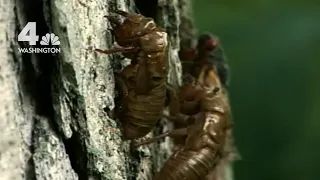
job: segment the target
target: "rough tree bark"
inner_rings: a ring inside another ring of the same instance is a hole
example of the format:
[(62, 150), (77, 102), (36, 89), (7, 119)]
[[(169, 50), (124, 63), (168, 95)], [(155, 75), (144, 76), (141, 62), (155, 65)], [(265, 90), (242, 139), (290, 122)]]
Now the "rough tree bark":
[[(109, 14), (114, 8), (132, 12), (138, 10), (143, 14), (156, 18), (157, 22), (168, 31), (170, 43), (170, 66), (168, 82), (176, 86), (180, 84), (181, 66), (178, 57), (178, 52), (180, 45), (179, 27), (181, 19), (189, 12), (185, 5), (185, 0), (160, 0), (138, 1), (120, 0), (3, 0), (0, 3), (0, 53), (1, 57), (0, 64), (0, 136), (0, 180), (7, 180), (23, 179), (32, 180), (59, 180), (65, 179), (72, 180), (76, 179), (132, 180), (136, 179), (143, 180), (151, 179), (153, 173), (159, 169), (170, 153), (170, 141), (167, 140), (134, 150), (129, 147), (129, 142), (122, 142), (118, 122), (110, 118), (108, 114), (114, 107), (114, 99), (116, 92), (114, 85), (114, 72), (118, 71), (126, 64), (117, 56), (109, 56), (93, 53), (94, 48), (103, 48), (107, 49), (113, 46), (112, 36), (108, 30), (110, 26), (103, 16)], [(37, 22), (37, 33), (40, 37), (51, 31), (60, 37), (61, 54), (22, 54), (18, 52), (18, 47), (30, 47), (27, 43), (17, 42), (17, 34), (28, 22)], [(164, 120), (159, 125), (148, 137), (152, 136), (154, 132), (158, 133), (167, 130)], [(140, 5), (148, 2), (148, 11)]]

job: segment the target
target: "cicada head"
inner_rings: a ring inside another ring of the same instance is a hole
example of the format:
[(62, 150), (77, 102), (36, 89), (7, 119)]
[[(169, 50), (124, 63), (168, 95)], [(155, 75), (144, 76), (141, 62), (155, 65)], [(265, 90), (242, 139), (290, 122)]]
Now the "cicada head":
[(129, 13), (122, 11), (115, 11), (115, 13), (120, 14), (120, 15), (125, 17), (124, 21), (121, 23), (117, 22), (112, 18), (108, 17), (108, 18), (113, 25), (114, 30), (114, 34), (116, 41), (119, 45), (124, 47), (137, 46), (139, 43), (139, 38), (149, 33), (155, 29), (156, 28), (156, 24), (152, 18), (145, 17), (139, 14), (135, 13)]
[(212, 92), (215, 94), (219, 93), (221, 89), (222, 86), (221, 85), (220, 79), (217, 73), (217, 67), (213, 65), (208, 64), (202, 67), (198, 77), (199, 84), (200, 83), (208, 93)]
[(168, 43), (167, 34), (163, 29), (157, 28), (157, 30), (155, 31), (150, 32), (147, 34), (146, 34), (140, 38), (139, 43), (143, 52), (147, 54), (150, 53), (165, 53), (166, 50), (168, 46)]
[(219, 40), (217, 36), (212, 35), (208, 33), (203, 33), (205, 34), (200, 35), (198, 39), (198, 42), (197, 47), (198, 51), (202, 52), (205, 51), (213, 51), (219, 44)]

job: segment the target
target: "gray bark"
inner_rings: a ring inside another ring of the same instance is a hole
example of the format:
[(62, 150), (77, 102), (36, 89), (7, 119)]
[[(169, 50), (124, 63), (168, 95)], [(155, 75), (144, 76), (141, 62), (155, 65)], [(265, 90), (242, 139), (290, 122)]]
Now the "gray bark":
[[(94, 48), (108, 49), (113, 46), (112, 36), (108, 30), (110, 26), (103, 16), (109, 14), (111, 10), (119, 9), (131, 12), (136, 8), (132, 1), (118, 0), (99, 0), (95, 1), (81, 0), (74, 1), (64, 0), (27, 1), (19, 0), (1, 1), (1, 20), (0, 53), (2, 57), (0, 63), (0, 99), (2, 103), (0, 107), (0, 126), (1, 130), (0, 149), (0, 180), (27, 179), (57, 179), (108, 179), (113, 180), (136, 179), (151, 179), (155, 171), (159, 169), (170, 152), (168, 142), (161, 142), (138, 148), (137, 150), (131, 149), (128, 142), (122, 141), (119, 125), (116, 120), (110, 118), (108, 114), (114, 107), (115, 88), (114, 83), (114, 72), (120, 70), (126, 63), (117, 56), (109, 56), (93, 53)], [(22, 54), (18, 51), (18, 47), (30, 47), (27, 43), (17, 41), (17, 34), (27, 23), (32, 21), (37, 22), (37, 33), (40, 37), (48, 32), (52, 32), (59, 36), (61, 53), (57, 55), (47, 54)], [(160, 24), (167, 29), (170, 36), (170, 65), (169, 82), (178, 85), (180, 81), (181, 67), (177, 55), (179, 44), (178, 30), (179, 16), (173, 12), (178, 12), (178, 2), (174, 1), (174, 6), (167, 6), (173, 2), (161, 1), (159, 5), (159, 15), (164, 21)], [(154, 132), (163, 132), (163, 127), (159, 126), (146, 137), (151, 137)], [(170, 17), (171, 23), (165, 24)]]
[[(114, 98), (117, 91), (114, 85), (114, 73), (119, 71), (129, 62), (123, 60), (117, 55), (109, 56), (93, 52), (94, 48), (108, 49), (113, 46), (112, 36), (108, 30), (110, 25), (103, 16), (110, 14), (111, 10), (118, 9), (133, 12), (136, 8), (133, 1), (127, 0), (19, 0), (1, 0), (0, 5), (0, 57), (0, 129), (0, 180), (60, 180), (64, 179), (71, 180), (83, 179), (98, 180), (143, 180), (152, 179), (153, 174), (158, 171), (171, 152), (171, 144), (169, 138), (137, 149), (130, 148), (130, 142), (122, 141), (119, 122), (115, 119), (111, 119), (109, 115), (114, 108)], [(181, 21), (188, 21), (188, 9), (184, 0), (158, 0), (156, 22), (166, 29), (169, 35), (170, 46), (169, 57), (169, 71), (168, 82), (174, 86), (180, 85), (182, 69), (178, 56), (178, 51), (180, 47), (180, 38), (187, 37), (180, 27)], [(59, 36), (61, 53), (57, 54), (21, 54), (17, 49), (30, 46), (24, 42), (17, 42), (17, 35), (27, 22), (37, 22), (37, 33), (40, 37), (46, 33), (52, 32)], [(170, 128), (170, 124), (164, 120), (146, 137), (152, 137), (154, 133), (160, 133)]]

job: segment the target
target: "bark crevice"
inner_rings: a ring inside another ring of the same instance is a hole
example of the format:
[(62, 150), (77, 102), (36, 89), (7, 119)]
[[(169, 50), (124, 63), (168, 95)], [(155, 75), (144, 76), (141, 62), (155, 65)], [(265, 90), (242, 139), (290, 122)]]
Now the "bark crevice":
[[(52, 64), (54, 59), (52, 54), (32, 54), (31, 58), (27, 58), (23, 57), (23, 63), (26, 63), (21, 67), (25, 67), (27, 72), (34, 73), (34, 86), (29, 86), (36, 88), (31, 91), (33, 99), (35, 100), (35, 110), (37, 114), (45, 116), (52, 117), (53, 113), (52, 101), (51, 92), (51, 78)], [(43, 9), (43, 4), (41, 0), (30, 1), (26, 1), (18, 0), (16, 5), (18, 9), (17, 14), (18, 20), (21, 28), (28, 22), (36, 22), (36, 31), (38, 36), (40, 41), (42, 36), (49, 32), (49, 28), (46, 23), (44, 18)], [(20, 47), (31, 47), (25, 43), (20, 43)], [(39, 44), (34, 47), (41, 47), (41, 45)], [(19, 27), (19, 32), (21, 29)], [(24, 85), (27, 86), (28, 84)]]
[(66, 149), (66, 153), (67, 153), (70, 159), (71, 166), (72, 168), (78, 176), (79, 178), (79, 180), (87, 180), (88, 178), (88, 174), (86, 170), (87, 160), (87, 156), (86, 158), (87, 152), (82, 148), (85, 146), (78, 143), (81, 142), (81, 135), (75, 131), (71, 131), (73, 132), (71, 137), (70, 138), (63, 141)]
[(148, 17), (152, 18), (156, 20), (157, 19), (158, 11), (158, 0), (136, 0), (134, 1), (138, 12), (139, 13), (147, 17)]

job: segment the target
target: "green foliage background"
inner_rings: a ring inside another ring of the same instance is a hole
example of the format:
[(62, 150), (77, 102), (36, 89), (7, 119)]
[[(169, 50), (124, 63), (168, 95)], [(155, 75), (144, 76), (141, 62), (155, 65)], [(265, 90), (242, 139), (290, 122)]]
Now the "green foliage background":
[(232, 72), (231, 87), (231, 97), (234, 119), (236, 125), (235, 130), (236, 140), (242, 155), (243, 159), (235, 164), (235, 175), (237, 180), (320, 180), (320, 174), (320, 60), (320, 1), (307, 0), (303, 1), (268, 0), (194, 0), (193, 4), (197, 27), (202, 31), (209, 31), (219, 36), (228, 58)]

